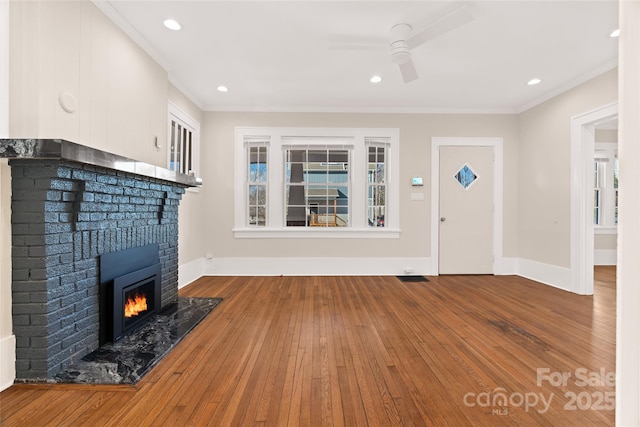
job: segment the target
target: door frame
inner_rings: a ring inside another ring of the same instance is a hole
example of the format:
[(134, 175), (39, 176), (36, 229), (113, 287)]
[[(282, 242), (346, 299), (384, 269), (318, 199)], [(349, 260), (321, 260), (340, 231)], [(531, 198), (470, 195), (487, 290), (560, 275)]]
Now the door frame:
[(570, 291), (582, 295), (592, 295), (594, 288), (594, 276), (593, 272), (594, 260), (593, 194), (593, 159), (595, 147), (595, 128), (599, 123), (608, 121), (618, 116), (618, 103), (614, 102), (576, 116), (571, 119), (571, 199), (570, 216), (571, 220), (570, 235)]
[(493, 196), (494, 202), (493, 225), (493, 275), (501, 274), (501, 269), (503, 249), (503, 138), (464, 137), (432, 137), (431, 146), (431, 206), (430, 219), (431, 241), (430, 247), (431, 269), (432, 275), (439, 275), (439, 196), (440, 184), (439, 180), (440, 146), (478, 147), (492, 147), (494, 151), (494, 181)]

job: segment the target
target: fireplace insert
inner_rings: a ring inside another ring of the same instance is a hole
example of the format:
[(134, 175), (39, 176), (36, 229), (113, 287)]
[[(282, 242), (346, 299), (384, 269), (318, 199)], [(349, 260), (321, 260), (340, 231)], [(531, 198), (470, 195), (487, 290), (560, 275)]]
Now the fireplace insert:
[(126, 333), (145, 323), (154, 314), (161, 310), (161, 267), (159, 261), (159, 248), (157, 244), (152, 244), (120, 251), (104, 254), (100, 256), (100, 344), (117, 341)]

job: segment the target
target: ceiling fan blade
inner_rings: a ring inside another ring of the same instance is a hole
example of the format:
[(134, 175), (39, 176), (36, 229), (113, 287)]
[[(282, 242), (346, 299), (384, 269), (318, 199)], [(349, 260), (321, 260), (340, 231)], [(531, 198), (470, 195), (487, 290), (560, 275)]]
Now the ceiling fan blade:
[(411, 48), (418, 46), (430, 40), (434, 39), (467, 23), (472, 21), (474, 17), (466, 6), (461, 7), (456, 9), (440, 18), (431, 25), (424, 29), (419, 31), (415, 34), (406, 40), (406, 44)]
[(418, 75), (414, 65), (411, 59), (408, 61), (399, 65), (400, 70), (404, 83), (408, 83), (418, 79)]

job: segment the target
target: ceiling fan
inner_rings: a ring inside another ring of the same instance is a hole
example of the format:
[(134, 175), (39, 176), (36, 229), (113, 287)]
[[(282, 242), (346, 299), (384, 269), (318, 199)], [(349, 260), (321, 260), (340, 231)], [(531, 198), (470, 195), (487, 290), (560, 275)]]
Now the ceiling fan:
[[(389, 44), (391, 61), (399, 66), (404, 83), (408, 83), (417, 79), (418, 74), (411, 57), (412, 49), (438, 37), (456, 29), (467, 23), (471, 22), (474, 18), (467, 6), (461, 6), (443, 15), (425, 28), (414, 32), (412, 26), (406, 23), (399, 23), (392, 26), (390, 30), (390, 35)], [(333, 48), (344, 49), (363, 49), (372, 48), (359, 43), (355, 44), (338, 44)]]

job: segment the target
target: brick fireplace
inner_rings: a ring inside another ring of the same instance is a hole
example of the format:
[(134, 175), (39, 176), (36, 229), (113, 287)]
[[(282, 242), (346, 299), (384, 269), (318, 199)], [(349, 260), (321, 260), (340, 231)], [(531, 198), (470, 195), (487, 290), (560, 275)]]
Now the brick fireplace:
[(0, 157), (9, 157), (12, 180), (12, 286), (13, 328), (16, 339), (16, 375), (18, 380), (48, 380), (65, 367), (99, 347), (100, 315), (100, 255), (153, 244), (157, 245), (161, 271), (161, 307), (177, 302), (178, 274), (178, 206), (186, 187), (197, 185), (195, 178), (62, 140), (0, 140)]

